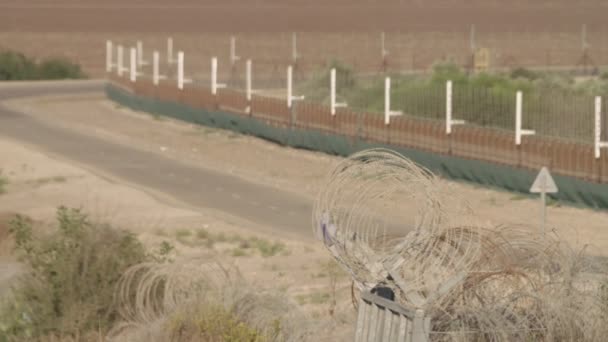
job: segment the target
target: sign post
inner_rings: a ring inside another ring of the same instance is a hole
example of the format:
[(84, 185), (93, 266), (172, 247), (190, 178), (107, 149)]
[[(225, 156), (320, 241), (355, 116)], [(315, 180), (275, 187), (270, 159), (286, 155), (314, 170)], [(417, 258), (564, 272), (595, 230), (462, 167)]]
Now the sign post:
[(558, 188), (549, 171), (546, 167), (542, 167), (530, 189), (531, 193), (541, 193), (542, 216), (541, 227), (543, 232), (543, 236), (545, 235), (546, 219), (546, 193), (558, 193)]

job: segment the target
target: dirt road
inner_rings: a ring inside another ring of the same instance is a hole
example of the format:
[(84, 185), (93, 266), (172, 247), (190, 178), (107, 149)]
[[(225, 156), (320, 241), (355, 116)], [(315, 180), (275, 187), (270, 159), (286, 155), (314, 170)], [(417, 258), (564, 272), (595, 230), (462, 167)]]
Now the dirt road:
[[(0, 134), (14, 139), (38, 146), (41, 150), (62, 156), (78, 164), (84, 165), (132, 184), (156, 191), (164, 195), (169, 194), (179, 201), (195, 207), (210, 208), (237, 215), (242, 218), (267, 227), (272, 227), (282, 231), (296, 232), (306, 237), (310, 237), (311, 200), (274, 188), (249, 182), (238, 177), (208, 169), (197, 167), (145, 151), (138, 150), (126, 145), (100, 139), (84, 132), (71, 131), (27, 115), (0, 107)], [(43, 86), (7, 88), (4, 92), (4, 99), (19, 96), (46, 94), (50, 92), (62, 92), (101, 90), (102, 83), (97, 82), (85, 83), (76, 83), (72, 86), (65, 85), (58, 89), (47, 88)]]

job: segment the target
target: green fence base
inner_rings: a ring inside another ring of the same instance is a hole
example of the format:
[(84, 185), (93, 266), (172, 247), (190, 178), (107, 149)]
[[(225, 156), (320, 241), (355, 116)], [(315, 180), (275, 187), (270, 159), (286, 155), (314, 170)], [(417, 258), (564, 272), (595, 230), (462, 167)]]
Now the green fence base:
[[(476, 183), (481, 185), (520, 193), (529, 194), (529, 189), (537, 174), (528, 170), (477, 160), (471, 160), (402, 147), (368, 142), (313, 130), (275, 127), (255, 118), (226, 112), (214, 112), (201, 109), (195, 109), (182, 104), (137, 96), (109, 83), (106, 87), (106, 93), (109, 99), (131, 109), (169, 117), (195, 124), (229, 130), (262, 138), (282, 145), (322, 152), (335, 155), (346, 156), (361, 150), (380, 147), (392, 149), (417, 163), (446, 178)], [(559, 193), (550, 195), (553, 199), (575, 205), (598, 209), (608, 209), (608, 184), (596, 184), (572, 177), (554, 175), (555, 181), (559, 188)]]

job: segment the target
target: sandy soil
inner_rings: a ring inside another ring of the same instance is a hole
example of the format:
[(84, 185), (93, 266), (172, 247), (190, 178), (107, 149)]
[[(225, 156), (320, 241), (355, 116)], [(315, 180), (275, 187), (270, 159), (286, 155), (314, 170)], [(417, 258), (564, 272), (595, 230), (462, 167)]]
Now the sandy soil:
[[(309, 314), (313, 317), (326, 316), (330, 307), (330, 294), (333, 290), (325, 265), (331, 265), (329, 257), (321, 246), (307, 239), (302, 241), (277, 238), (276, 234), (270, 234), (250, 229), (247, 223), (238, 218), (204, 209), (195, 211), (174, 206), (146, 192), (98, 175), (88, 170), (68, 163), (54, 156), (45, 155), (28, 146), (0, 137), (0, 169), (9, 182), (6, 193), (0, 195), (0, 236), (6, 237), (7, 223), (13, 213), (22, 213), (41, 223), (47, 229), (51, 229), (56, 209), (60, 205), (82, 208), (96, 221), (108, 223), (134, 232), (150, 249), (158, 250), (163, 240), (171, 243), (175, 248), (171, 255), (172, 259), (186, 258), (203, 255), (220, 259), (223, 263), (234, 264), (252, 284), (285, 292)], [(347, 335), (355, 316), (349, 301), (350, 281), (343, 273), (339, 271), (337, 292), (340, 304), (334, 317), (338, 328), (334, 335), (328, 333), (328, 341), (333, 337)], [(11, 252), (11, 244), (5, 239), (0, 244), (0, 297), (23, 270)], [(261, 247), (257, 248), (253, 237), (271, 246), (276, 245), (277, 251), (263, 257)]]

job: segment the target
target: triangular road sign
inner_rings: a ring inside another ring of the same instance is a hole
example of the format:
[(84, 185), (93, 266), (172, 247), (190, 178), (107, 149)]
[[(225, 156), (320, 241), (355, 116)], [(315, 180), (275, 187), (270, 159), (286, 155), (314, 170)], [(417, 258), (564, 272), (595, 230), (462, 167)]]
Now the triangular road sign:
[(540, 171), (530, 189), (530, 193), (543, 193), (541, 192), (550, 193), (558, 193), (558, 188), (549, 171), (545, 166)]

